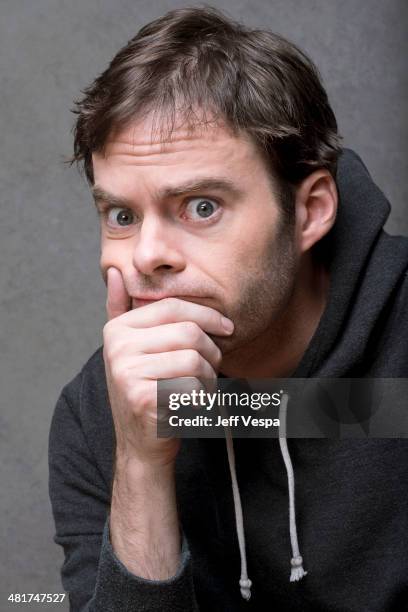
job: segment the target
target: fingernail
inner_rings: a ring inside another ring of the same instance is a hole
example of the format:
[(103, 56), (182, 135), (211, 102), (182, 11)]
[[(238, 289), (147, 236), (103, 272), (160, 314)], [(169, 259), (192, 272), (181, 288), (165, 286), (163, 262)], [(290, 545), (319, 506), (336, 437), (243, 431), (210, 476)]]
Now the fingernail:
[(227, 318), (222, 316), (221, 321), (223, 327), (226, 332), (231, 333), (232, 333), (234, 329), (234, 325), (232, 321)]

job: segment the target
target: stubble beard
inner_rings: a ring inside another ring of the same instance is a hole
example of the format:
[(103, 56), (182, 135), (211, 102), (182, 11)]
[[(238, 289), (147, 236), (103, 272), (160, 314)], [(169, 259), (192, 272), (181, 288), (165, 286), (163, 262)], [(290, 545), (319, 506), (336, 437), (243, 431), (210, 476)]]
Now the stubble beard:
[(233, 335), (228, 338), (212, 337), (225, 356), (253, 343), (261, 336), (272, 337), (279, 332), (280, 322), (290, 302), (295, 286), (297, 264), (296, 260), (292, 225), (282, 222), (280, 228), (268, 242), (267, 246), (256, 264), (248, 269), (248, 262), (242, 262), (242, 268), (238, 268), (235, 281), (238, 293), (238, 298), (234, 304), (226, 308), (225, 315), (233, 321), (235, 326)]

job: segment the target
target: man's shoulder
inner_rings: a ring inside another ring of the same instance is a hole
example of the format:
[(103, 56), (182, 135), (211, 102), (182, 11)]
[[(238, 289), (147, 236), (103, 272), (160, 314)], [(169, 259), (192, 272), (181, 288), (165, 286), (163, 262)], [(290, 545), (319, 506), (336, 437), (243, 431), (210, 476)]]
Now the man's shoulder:
[(75, 419), (80, 421), (82, 425), (89, 428), (100, 427), (112, 427), (111, 413), (109, 405), (109, 398), (107, 389), (106, 378), (103, 356), (103, 348), (101, 345), (89, 358), (75, 377), (70, 380), (62, 389), (56, 409), (62, 405), (69, 409)]
[(71, 482), (73, 473), (75, 479), (83, 477), (88, 481), (95, 482), (99, 475), (103, 475), (103, 480), (108, 491), (111, 482), (114, 441), (114, 426), (108, 397), (103, 356), (103, 348), (99, 347), (86, 362), (77, 375), (64, 386), (57, 401), (50, 426), (49, 439), (49, 453), (50, 471), (57, 480), (60, 472)]
[(103, 347), (99, 346), (85, 363), (79, 371), (62, 389), (61, 394), (68, 402), (68, 403), (77, 405), (80, 401), (84, 393), (84, 389), (87, 385), (92, 384), (102, 391), (106, 388), (106, 381), (103, 357)]

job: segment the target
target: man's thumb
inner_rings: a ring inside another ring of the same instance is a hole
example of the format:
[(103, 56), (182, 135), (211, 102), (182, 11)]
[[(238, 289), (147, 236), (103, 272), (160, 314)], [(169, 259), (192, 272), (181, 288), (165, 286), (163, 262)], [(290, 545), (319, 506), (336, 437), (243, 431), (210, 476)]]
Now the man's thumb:
[(130, 307), (130, 298), (128, 294), (120, 271), (114, 267), (110, 267), (107, 271), (107, 293), (106, 308), (108, 321), (129, 311)]

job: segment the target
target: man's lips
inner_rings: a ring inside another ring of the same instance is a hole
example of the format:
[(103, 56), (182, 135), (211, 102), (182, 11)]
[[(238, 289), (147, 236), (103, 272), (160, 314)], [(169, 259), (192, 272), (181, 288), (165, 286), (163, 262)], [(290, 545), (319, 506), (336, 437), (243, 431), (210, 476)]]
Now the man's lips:
[(135, 308), (149, 304), (159, 300), (163, 298), (153, 299), (145, 299), (133, 298), (132, 303), (133, 307)]
[(152, 296), (148, 296), (132, 297), (132, 307), (135, 308), (143, 306), (167, 298), (172, 297), (188, 301), (197, 302), (206, 298), (196, 296), (167, 294), (153, 297)]

